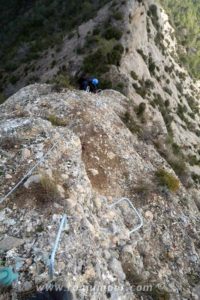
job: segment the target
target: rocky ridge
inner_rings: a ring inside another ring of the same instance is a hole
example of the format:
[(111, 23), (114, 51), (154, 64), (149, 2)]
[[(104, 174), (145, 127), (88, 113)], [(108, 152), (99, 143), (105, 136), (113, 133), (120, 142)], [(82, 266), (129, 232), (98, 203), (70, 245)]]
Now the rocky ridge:
[[(198, 228), (200, 220), (196, 199), (199, 192), (193, 188), (187, 189), (179, 182), (178, 189), (174, 192), (165, 186), (157, 182), (155, 175), (157, 170), (164, 167), (175, 179), (176, 175), (167, 162), (157, 151), (155, 147), (131, 132), (124, 121), (124, 114), (129, 107), (129, 99), (115, 91), (108, 90), (96, 95), (74, 90), (67, 90), (57, 93), (51, 85), (31, 85), (19, 91), (0, 106), (1, 170), (1, 196), (2, 198), (54, 144), (52, 151), (24, 181), (15, 192), (2, 203), (0, 215), (1, 225), (1, 255), (5, 265), (14, 265), (19, 273), (18, 286), (13, 290), (19, 299), (26, 290), (31, 291), (48, 283), (48, 260), (52, 245), (55, 239), (60, 219), (65, 212), (68, 216), (69, 224), (65, 229), (56, 258), (56, 268), (55, 279), (57, 284), (61, 284), (73, 291), (74, 299), (109, 299), (158, 299), (164, 295), (168, 299), (198, 299), (199, 268), (199, 245)], [(129, 234), (130, 230), (138, 224), (137, 216), (125, 203), (111, 208), (110, 204), (122, 197), (129, 197), (143, 217), (144, 225), (139, 231)], [(141, 291), (141, 286), (149, 284), (153, 289), (148, 291)]]

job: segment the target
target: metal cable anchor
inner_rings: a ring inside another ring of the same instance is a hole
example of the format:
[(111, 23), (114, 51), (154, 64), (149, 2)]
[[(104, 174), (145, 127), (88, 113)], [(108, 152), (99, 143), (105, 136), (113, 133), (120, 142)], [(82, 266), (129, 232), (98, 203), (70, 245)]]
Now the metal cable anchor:
[(49, 275), (51, 280), (53, 279), (54, 271), (55, 260), (55, 256), (57, 251), (61, 236), (61, 234), (63, 230), (64, 226), (68, 225), (67, 218), (66, 214), (64, 214), (60, 223), (59, 229), (57, 234), (55, 243), (52, 249), (51, 256), (50, 255), (49, 270)]

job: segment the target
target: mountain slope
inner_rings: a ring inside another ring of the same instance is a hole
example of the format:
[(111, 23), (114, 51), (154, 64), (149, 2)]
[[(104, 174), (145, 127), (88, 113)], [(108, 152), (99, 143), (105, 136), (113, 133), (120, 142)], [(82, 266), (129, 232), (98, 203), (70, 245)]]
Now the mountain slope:
[(180, 44), (179, 49), (179, 54), (181, 62), (185, 65), (192, 75), (200, 80), (200, 5), (199, 1), (189, 0), (190, 1), (183, 0), (185, 1), (178, 0), (174, 1), (168, 0), (160, 0), (161, 4), (166, 8), (166, 10), (170, 17), (173, 26), (176, 30), (175, 33), (179, 43)]

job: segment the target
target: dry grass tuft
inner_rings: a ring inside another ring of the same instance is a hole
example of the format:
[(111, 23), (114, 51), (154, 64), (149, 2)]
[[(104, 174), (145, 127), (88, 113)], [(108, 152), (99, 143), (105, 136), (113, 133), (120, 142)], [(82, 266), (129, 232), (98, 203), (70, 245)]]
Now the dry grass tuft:
[(48, 176), (47, 175), (43, 175), (40, 182), (38, 183), (33, 184), (31, 188), (32, 192), (32, 193), (35, 197), (36, 200), (38, 204), (45, 204), (53, 202), (59, 202), (61, 199), (61, 197), (57, 188), (57, 184)]
[(160, 169), (156, 171), (155, 175), (159, 185), (167, 187), (171, 192), (177, 192), (180, 187), (180, 183), (178, 179), (175, 176), (163, 169)]
[(67, 125), (67, 120), (66, 120), (62, 118), (56, 117), (58, 116), (51, 114), (53, 115), (49, 115), (47, 118), (48, 122), (49, 120), (53, 126), (63, 126), (63, 127)]

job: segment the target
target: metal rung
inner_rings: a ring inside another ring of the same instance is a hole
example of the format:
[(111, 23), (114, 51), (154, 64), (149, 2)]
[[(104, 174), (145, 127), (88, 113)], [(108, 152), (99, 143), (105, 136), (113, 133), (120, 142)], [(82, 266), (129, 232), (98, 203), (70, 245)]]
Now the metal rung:
[(131, 208), (133, 209), (137, 216), (140, 222), (139, 225), (136, 226), (136, 227), (129, 231), (129, 234), (133, 234), (131, 233), (138, 231), (143, 225), (143, 220), (141, 216), (137, 210), (133, 205), (129, 199), (124, 197), (123, 197), (107, 207), (111, 208), (124, 201), (128, 203)]

